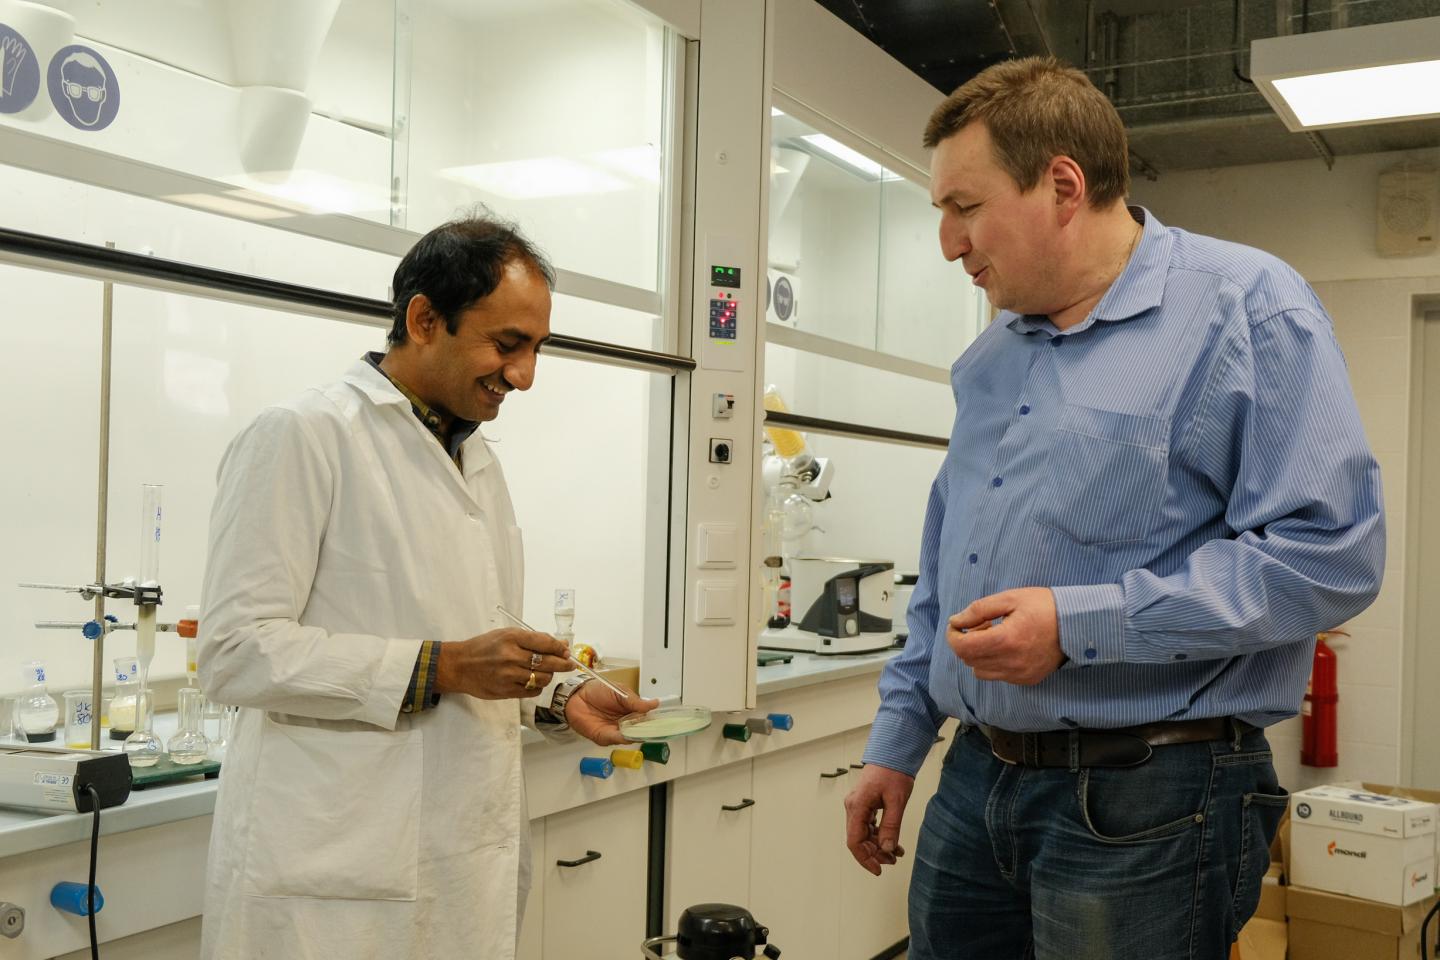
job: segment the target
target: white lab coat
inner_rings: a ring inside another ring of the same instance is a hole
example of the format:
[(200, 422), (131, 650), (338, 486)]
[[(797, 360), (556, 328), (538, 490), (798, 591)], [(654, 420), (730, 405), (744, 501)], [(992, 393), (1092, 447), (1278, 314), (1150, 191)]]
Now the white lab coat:
[(499, 464), (478, 431), (463, 444), (463, 477), (390, 381), (362, 360), (335, 384), (309, 391), (293, 403), (267, 409), (231, 443), (219, 469), (201, 616), (199, 676), (209, 697), (241, 707), (220, 780), (208, 866), (202, 956), (208, 960), (461, 957), (482, 960), (513, 959), (530, 870), (519, 726), (533, 718), (534, 700), (484, 701), (452, 693), (431, 710), (403, 716), (399, 710), (423, 639), (461, 640), (504, 625), (493, 607), (522, 608), (522, 539)]

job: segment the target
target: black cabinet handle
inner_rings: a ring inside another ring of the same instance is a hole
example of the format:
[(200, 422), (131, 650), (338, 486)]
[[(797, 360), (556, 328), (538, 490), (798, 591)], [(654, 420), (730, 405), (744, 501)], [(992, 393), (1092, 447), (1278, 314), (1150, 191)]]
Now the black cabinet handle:
[(755, 805), (755, 800), (748, 798), (743, 798), (740, 803), (732, 805), (724, 804), (721, 809), (732, 812), (742, 810), (748, 807)]
[(850, 763), (850, 769), (859, 770), (864, 768), (865, 764), (863, 763)]
[(557, 860), (557, 865), (561, 867), (575, 867), (600, 859), (602, 854), (592, 850), (587, 850), (586, 856), (575, 860)]
[(823, 779), (834, 779), (848, 774), (849, 770), (845, 768), (836, 768), (835, 773), (823, 773), (819, 775)]

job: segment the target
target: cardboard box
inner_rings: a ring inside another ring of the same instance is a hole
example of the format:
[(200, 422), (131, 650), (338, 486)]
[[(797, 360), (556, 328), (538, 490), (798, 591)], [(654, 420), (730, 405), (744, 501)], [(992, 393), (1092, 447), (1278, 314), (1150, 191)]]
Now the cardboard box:
[(1433, 896), (1407, 907), (1389, 905), (1291, 885), (1287, 892), (1287, 905), (1290, 960), (1416, 960), (1419, 953), (1420, 924), (1437, 899)]
[(1261, 896), (1253, 918), (1274, 921), (1284, 922), (1286, 918), (1286, 899), (1287, 889), (1283, 884), (1283, 869), (1281, 864), (1273, 862), (1262, 881)]
[[(1440, 791), (1393, 785), (1364, 782), (1353, 782), (1366, 791), (1380, 794), (1413, 799), (1440, 805)], [(1436, 890), (1440, 890), (1440, 820), (1437, 820), (1436, 840), (1437, 874), (1435, 881)]]
[(1234, 955), (1240, 960), (1285, 960), (1287, 952), (1287, 927), (1285, 922), (1261, 918), (1257, 916), (1246, 924), (1242, 929), (1235, 945)]
[(1411, 904), (1428, 898), (1435, 888), (1435, 837), (1437, 810), (1434, 804), (1331, 784), (1295, 793), (1291, 797), (1290, 878), (1292, 884), (1395, 905)]
[(1290, 812), (1296, 826), (1324, 824), (1354, 832), (1391, 838), (1408, 838), (1424, 835), (1433, 836), (1436, 830), (1437, 807), (1432, 803), (1344, 785), (1324, 785), (1295, 793), (1291, 795)]

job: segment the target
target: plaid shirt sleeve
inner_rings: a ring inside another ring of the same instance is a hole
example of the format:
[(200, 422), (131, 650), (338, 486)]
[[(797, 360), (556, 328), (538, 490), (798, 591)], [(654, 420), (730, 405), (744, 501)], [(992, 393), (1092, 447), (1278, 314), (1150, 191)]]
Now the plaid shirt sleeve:
[(426, 710), (438, 705), (440, 695), (435, 690), (440, 645), (438, 641), (424, 641), (421, 645), (414, 670), (401, 707), (401, 713), (412, 713)]

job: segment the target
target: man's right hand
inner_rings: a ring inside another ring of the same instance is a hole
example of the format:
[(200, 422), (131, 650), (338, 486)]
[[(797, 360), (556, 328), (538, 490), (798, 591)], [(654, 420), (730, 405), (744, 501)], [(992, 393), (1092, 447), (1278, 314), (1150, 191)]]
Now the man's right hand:
[(554, 673), (571, 671), (575, 667), (567, 658), (566, 645), (549, 635), (507, 626), (463, 641), (441, 643), (435, 685), (438, 693), (463, 693), (481, 699), (493, 700), (534, 697), (549, 683)]
[(915, 782), (913, 777), (882, 766), (867, 763), (861, 772), (858, 784), (845, 799), (847, 838), (847, 845), (854, 859), (870, 873), (879, 876), (883, 865), (893, 865), (905, 852), (899, 843), (902, 816)]

